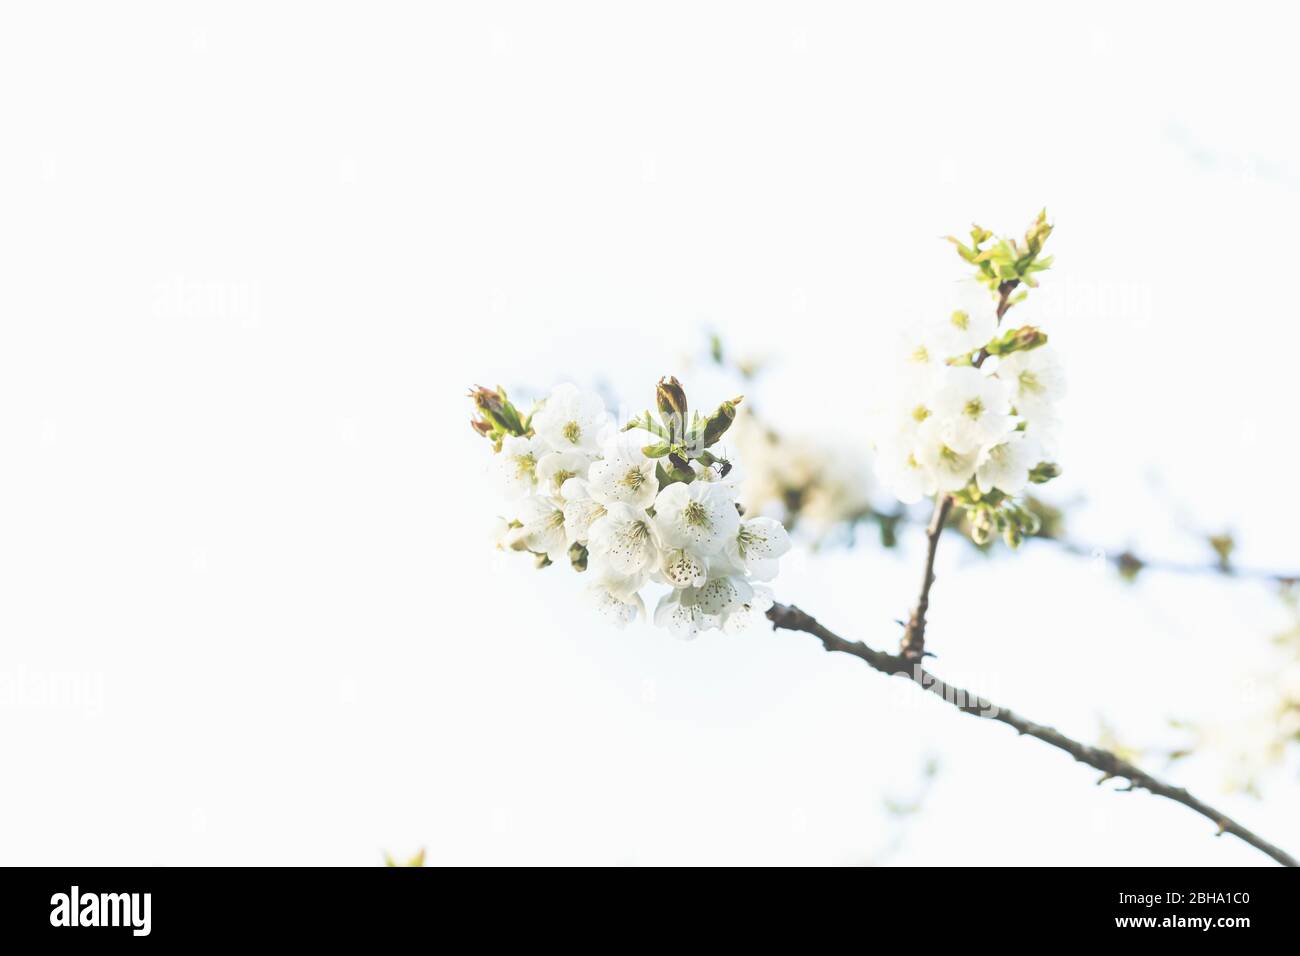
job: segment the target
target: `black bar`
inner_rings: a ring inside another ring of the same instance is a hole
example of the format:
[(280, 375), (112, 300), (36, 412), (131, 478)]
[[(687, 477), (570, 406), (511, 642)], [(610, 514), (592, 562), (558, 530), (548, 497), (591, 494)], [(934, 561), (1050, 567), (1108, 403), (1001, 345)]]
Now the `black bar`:
[[(380, 946), (421, 938), (433, 947), (467, 931), (487, 940), (544, 943), (598, 938), (616, 947), (663, 936), (692, 941), (769, 941), (784, 928), (801, 932), (887, 928), (905, 939), (966, 946), (996, 945), (1008, 940), (1091, 939), (1185, 942), (1194, 935), (1229, 945), (1255, 933), (1293, 933), (1297, 882), (1284, 869), (1005, 869), (983, 868), (887, 869), (773, 873), (690, 871), (594, 874), (582, 871), (376, 869), (11, 869), (3, 871), (0, 914), (8, 941), (148, 944), (146, 940), (216, 942), (264, 941), (337, 945), (348, 939)], [(83, 915), (119, 922), (117, 926), (70, 926), (66, 907), (75, 886)], [(143, 894), (148, 894), (148, 933), (144, 935)], [(701, 939), (693, 939), (688, 927), (702, 920)]]

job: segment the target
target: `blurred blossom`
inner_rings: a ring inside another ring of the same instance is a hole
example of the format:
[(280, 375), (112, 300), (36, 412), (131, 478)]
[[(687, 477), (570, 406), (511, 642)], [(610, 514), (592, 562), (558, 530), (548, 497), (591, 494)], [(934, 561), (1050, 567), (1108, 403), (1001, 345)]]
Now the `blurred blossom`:
[(1179, 722), (1178, 726), (1188, 734), (1191, 742), (1177, 756), (1194, 755), (1219, 765), (1226, 790), (1259, 795), (1263, 775), (1281, 764), (1292, 744), (1300, 741), (1300, 594), (1294, 584), (1283, 589), (1282, 599), (1294, 619), (1289, 627), (1274, 638), (1271, 658), (1250, 680), (1248, 693), (1242, 693), (1242, 706), (1233, 717), (1213, 722)]
[(751, 411), (741, 411), (728, 438), (745, 464), (740, 497), (752, 513), (775, 517), (788, 528), (796, 528), (812, 537), (814, 542), (821, 542), (841, 526), (872, 514), (870, 495), (872, 488), (870, 466), (865, 454), (848, 445), (838, 445), (807, 436), (783, 434), (761, 422)]

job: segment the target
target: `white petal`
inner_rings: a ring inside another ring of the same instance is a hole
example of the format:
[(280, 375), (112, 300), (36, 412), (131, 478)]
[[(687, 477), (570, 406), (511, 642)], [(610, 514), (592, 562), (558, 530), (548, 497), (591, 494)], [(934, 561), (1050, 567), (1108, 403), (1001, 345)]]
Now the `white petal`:
[(674, 588), (698, 587), (704, 584), (707, 579), (708, 570), (706, 562), (701, 558), (685, 550), (678, 549), (667, 552), (664, 556), (662, 571), (664, 577)]
[(673, 591), (661, 598), (656, 608), (653, 622), (658, 626), (666, 628), (677, 637), (683, 639), (690, 639), (695, 637), (705, 625), (704, 616), (699, 607), (692, 603), (683, 603), (682, 598), (685, 592)]
[(612, 591), (600, 581), (591, 586), (591, 594), (599, 613), (617, 628), (622, 629), (645, 614), (644, 602), (636, 592), (625, 598)]

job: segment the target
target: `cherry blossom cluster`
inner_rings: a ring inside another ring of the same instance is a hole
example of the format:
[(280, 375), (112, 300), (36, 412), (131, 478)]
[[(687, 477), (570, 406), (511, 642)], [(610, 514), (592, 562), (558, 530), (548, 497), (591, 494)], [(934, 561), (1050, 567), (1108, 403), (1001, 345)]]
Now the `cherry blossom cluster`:
[(525, 416), (500, 389), (477, 388), (470, 393), (477, 411), (472, 427), (494, 443), (494, 469), (513, 510), (501, 527), (500, 547), (534, 555), (539, 567), (565, 563), (590, 578), (589, 593), (598, 610), (619, 627), (646, 615), (642, 591), (652, 582), (665, 588), (653, 615), (654, 622), (687, 639), (707, 629), (740, 630), (771, 607), (770, 581), (790, 543), (785, 527), (770, 517), (745, 518), (737, 500), (737, 472), (713, 450), (736, 417), (737, 397), (706, 417), (689, 413), (684, 390), (674, 377), (661, 381), (656, 391), (658, 418), (648, 412), (618, 429), (599, 395), (564, 383)]
[(959, 284), (955, 303), (936, 317), (907, 330), (898, 348), (894, 379), (890, 381), (874, 426), (877, 474), (902, 502), (911, 503), (928, 496), (950, 495), (966, 510), (973, 538), (982, 544), (998, 532), (1014, 547), (1025, 535), (1037, 533), (1037, 518), (1015, 500), (1029, 484), (1046, 482), (1061, 472), (1054, 462), (1059, 426), (1058, 403), (1065, 390), (1061, 365), (1041, 329), (1002, 322), (1005, 316), (1024, 295), (1014, 291), (1051, 263), (1039, 254), (1050, 228), (1041, 215), (1022, 243), (1003, 239), (984, 249), (992, 235), (976, 226), (970, 246), (957, 242), (962, 257), (978, 267), (977, 279)]

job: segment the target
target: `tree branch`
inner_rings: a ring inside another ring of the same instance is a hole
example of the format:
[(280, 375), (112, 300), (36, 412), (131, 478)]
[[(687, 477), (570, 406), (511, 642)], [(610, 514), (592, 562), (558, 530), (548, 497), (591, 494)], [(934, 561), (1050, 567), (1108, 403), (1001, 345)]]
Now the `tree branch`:
[(1285, 866), (1300, 866), (1300, 862), (1281, 849), (1269, 843), (1221, 812), (1195, 798), (1186, 790), (1160, 781), (1112, 752), (1076, 741), (1047, 726), (1030, 721), (985, 699), (949, 684), (929, 673), (916, 660), (875, 650), (861, 643), (845, 640), (818, 623), (812, 616), (793, 606), (774, 604), (767, 614), (774, 628), (804, 632), (817, 637), (827, 651), (837, 651), (858, 657), (875, 669), (887, 675), (902, 675), (964, 712), (981, 718), (999, 721), (1013, 727), (1020, 734), (1034, 737), (1073, 756), (1076, 760), (1101, 771), (1105, 777), (1127, 779), (1130, 789), (1140, 788), (1183, 805), (1216, 823), (1219, 833), (1231, 833)]
[(1213, 562), (1182, 562), (1170, 560), (1144, 558), (1127, 549), (1114, 551), (1089, 546), (1064, 538), (1039, 535), (1027, 540), (1042, 541), (1054, 544), (1072, 556), (1100, 558), (1113, 565), (1123, 574), (1134, 575), (1145, 570), (1184, 575), (1206, 575), (1240, 579), (1246, 581), (1267, 582), (1285, 586), (1300, 583), (1300, 573), (1252, 567), (1242, 567), (1233, 563)]
[(907, 624), (901, 641), (900, 652), (907, 660), (918, 661), (924, 656), (924, 639), (930, 591), (935, 579), (934, 568), (938, 542), (953, 504), (953, 498), (947, 494), (941, 494), (936, 498), (934, 511), (927, 529), (927, 552), (922, 582), (918, 599)]
[[(1126, 548), (1103, 548), (1045, 530), (1026, 538), (1026, 542), (1055, 546), (1068, 555), (1105, 561), (1123, 574), (1130, 576), (1147, 571), (1180, 575), (1221, 577), (1246, 582), (1272, 583), (1285, 586), (1300, 584), (1300, 572), (1247, 566), (1219, 561), (1181, 561), (1149, 557)], [(916, 520), (906, 507), (887, 512), (867, 507), (849, 517), (849, 524), (873, 522), (882, 528), (882, 535), (888, 542), (884, 547), (892, 547), (900, 528), (910, 525)]]

